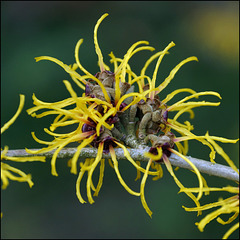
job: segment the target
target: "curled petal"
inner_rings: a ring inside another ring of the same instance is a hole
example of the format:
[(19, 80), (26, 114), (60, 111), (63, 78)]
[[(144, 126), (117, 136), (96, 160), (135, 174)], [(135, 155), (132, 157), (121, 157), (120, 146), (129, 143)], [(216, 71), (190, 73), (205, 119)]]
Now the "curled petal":
[(150, 217), (152, 217), (152, 212), (149, 208), (146, 202), (144, 193), (144, 189), (148, 174), (148, 172), (152, 162), (152, 160), (151, 158), (148, 162), (146, 169), (146, 170), (142, 179), (140, 189), (140, 195), (142, 204), (144, 208)]
[(95, 24), (94, 33), (94, 39), (95, 49), (98, 56), (101, 73), (102, 72), (105, 70), (104, 67), (103, 57), (98, 43), (97, 36), (97, 31), (100, 24), (103, 20), (103, 19), (109, 15), (110, 14), (105, 13), (97, 22), (96, 26)]
[(115, 152), (113, 147), (110, 144), (109, 149), (110, 153), (112, 158), (115, 171), (120, 182), (123, 187), (131, 194), (136, 196), (140, 196), (140, 193), (134, 191), (129, 188), (124, 181), (121, 176), (118, 168), (118, 161), (117, 161)]
[(21, 94), (20, 95), (20, 101), (19, 106), (16, 113), (15, 114), (7, 123), (6, 122), (2, 128), (1, 126), (1, 134), (11, 126), (15, 121), (21, 112), (23, 108), (25, 99), (25, 96)]

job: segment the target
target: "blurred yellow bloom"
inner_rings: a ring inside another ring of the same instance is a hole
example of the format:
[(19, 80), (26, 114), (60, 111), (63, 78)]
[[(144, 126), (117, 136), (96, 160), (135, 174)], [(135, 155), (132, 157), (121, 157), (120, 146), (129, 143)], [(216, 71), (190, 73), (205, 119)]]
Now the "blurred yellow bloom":
[[(239, 6), (239, 2), (225, 2), (225, 5), (217, 6), (210, 5), (206, 8), (195, 8), (191, 13), (191, 21), (188, 28), (184, 28), (184, 31), (186, 31), (186, 35), (191, 35), (191, 41), (195, 41), (196, 43), (201, 45), (204, 49), (206, 55), (218, 64), (238, 66), (239, 58), (239, 12), (238, 10)], [(226, 80), (226, 84), (229, 84), (229, 80)]]

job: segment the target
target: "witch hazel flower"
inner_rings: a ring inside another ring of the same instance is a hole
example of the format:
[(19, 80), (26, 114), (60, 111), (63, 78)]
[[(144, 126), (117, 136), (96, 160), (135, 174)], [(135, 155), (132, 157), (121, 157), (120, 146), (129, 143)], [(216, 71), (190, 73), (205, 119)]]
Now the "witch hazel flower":
[[(4, 149), (1, 149), (1, 173), (2, 189), (6, 189), (7, 188), (9, 184), (9, 180), (21, 182), (26, 182), (30, 185), (28, 186), (31, 187), (35, 184), (32, 181), (32, 179), (31, 174), (27, 174), (25, 173), (21, 170), (10, 165), (9, 163), (12, 162), (27, 162), (38, 161), (45, 162), (45, 157), (43, 156), (22, 157), (17, 157), (7, 156), (7, 155), (9, 148), (8, 146), (5, 146)], [(16, 120), (20, 114), (24, 106), (25, 99), (24, 95), (20, 94), (20, 101), (19, 106), (14, 116), (6, 123), (5, 123), (3, 127), (1, 127), (1, 134), (5, 132)]]
[[(232, 224), (232, 226), (227, 230), (222, 239), (226, 239), (235, 231), (239, 228), (239, 217), (238, 219), (239, 213), (239, 181), (235, 183), (238, 186), (228, 186), (220, 188), (214, 187), (210, 187), (206, 186), (201, 190), (208, 194), (212, 192), (227, 192), (230, 196), (224, 199), (221, 197), (218, 198), (218, 201), (200, 206), (198, 206), (191, 208), (183, 206), (185, 210), (190, 212), (199, 211), (203, 211), (211, 209), (216, 209), (206, 215), (200, 221), (195, 223), (200, 231), (203, 232), (207, 224), (214, 220), (215, 220), (222, 225)], [(239, 175), (239, 171), (233, 162), (220, 146), (210, 137), (207, 132), (206, 137), (216, 150), (223, 158), (232, 169)], [(179, 191), (185, 191), (189, 193), (195, 193), (199, 192), (199, 188), (190, 188), (186, 189), (182, 189)], [(223, 220), (225, 216), (229, 216), (227, 220)]]
[[(36, 151), (26, 149), (30, 153), (38, 154), (55, 150), (51, 160), (52, 174), (57, 176), (56, 163), (59, 152), (70, 144), (76, 143), (76, 151), (74, 155), (69, 161), (70, 172), (78, 175), (76, 183), (76, 193), (81, 204), (86, 202), (81, 195), (80, 186), (83, 176), (87, 172), (87, 182), (86, 186), (88, 202), (93, 203), (93, 196), (98, 196), (103, 180), (105, 165), (104, 154), (110, 154), (109, 164), (113, 167), (121, 185), (131, 194), (140, 197), (145, 210), (151, 217), (152, 213), (147, 205), (144, 194), (144, 188), (148, 175), (154, 176), (153, 181), (161, 178), (163, 174), (161, 163), (165, 164), (167, 169), (181, 190), (185, 192), (195, 203), (198, 208), (206, 184), (197, 168), (186, 156), (188, 149), (188, 141), (194, 139), (210, 148), (210, 159), (213, 163), (216, 151), (210, 139), (226, 142), (234, 142), (238, 141), (222, 138), (201, 136), (197, 136), (192, 133), (193, 127), (188, 120), (181, 124), (178, 120), (179, 116), (187, 112), (192, 119), (194, 115), (193, 108), (203, 106), (218, 106), (221, 102), (189, 101), (190, 99), (210, 95), (221, 98), (220, 94), (212, 91), (197, 92), (189, 88), (178, 89), (169, 94), (165, 98), (161, 96), (161, 91), (167, 87), (173, 79), (180, 68), (185, 64), (191, 61), (198, 61), (197, 57), (190, 57), (182, 61), (174, 67), (166, 78), (162, 80), (157, 76), (163, 58), (175, 44), (171, 41), (165, 49), (154, 54), (147, 60), (140, 73), (136, 74), (131, 68), (129, 60), (142, 51), (154, 51), (155, 49), (149, 45), (148, 41), (139, 41), (133, 44), (122, 58), (116, 57), (112, 51), (109, 55), (112, 69), (104, 62), (102, 53), (98, 43), (97, 34), (99, 26), (103, 20), (109, 14), (104, 14), (97, 22), (94, 29), (94, 43), (100, 71), (96, 73), (91, 73), (82, 66), (79, 57), (79, 49), (83, 42), (83, 38), (78, 41), (75, 48), (75, 63), (68, 65), (55, 58), (47, 56), (36, 57), (36, 61), (47, 60), (54, 62), (63, 68), (82, 92), (81, 96), (77, 95), (69, 81), (63, 81), (70, 95), (67, 99), (53, 103), (42, 102), (33, 94), (34, 106), (26, 111), (32, 116), (39, 118), (49, 115), (56, 115), (50, 127), (43, 129), (46, 133), (54, 137), (53, 141), (44, 141), (39, 139), (32, 133), (33, 138), (39, 143), (48, 146)], [(199, 186), (199, 191), (197, 196), (185, 189), (174, 173), (169, 158), (173, 152), (189, 163), (197, 177), (197, 182)], [(139, 191), (133, 190), (127, 186), (120, 174), (116, 151), (119, 147), (123, 150), (125, 158), (137, 169), (137, 176), (136, 180), (141, 178), (141, 173), (143, 173)], [(143, 154), (149, 159), (145, 168), (141, 167), (140, 162), (133, 159), (128, 151), (128, 147), (140, 149), (147, 146), (151, 149)], [(87, 158), (78, 165), (77, 163), (82, 149), (88, 146), (97, 150), (96, 158)], [(179, 93), (189, 93), (189, 95), (171, 105), (167, 104)], [(157, 62), (151, 78), (146, 74), (148, 67), (156, 58)], [(93, 173), (100, 164), (99, 180), (96, 187), (92, 179)], [(67, 126), (74, 126), (75, 130), (65, 133), (57, 133), (56, 129)], [(169, 118), (169, 112), (177, 112), (173, 118)]]

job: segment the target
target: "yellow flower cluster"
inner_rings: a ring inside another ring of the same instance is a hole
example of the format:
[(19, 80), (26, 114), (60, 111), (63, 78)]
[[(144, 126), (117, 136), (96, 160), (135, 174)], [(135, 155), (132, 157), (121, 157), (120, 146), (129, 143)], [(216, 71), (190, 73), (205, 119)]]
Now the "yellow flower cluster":
[[(13, 157), (7, 156), (8, 148), (9, 150), (8, 146), (5, 146), (3, 150), (1, 148), (1, 171), (2, 189), (6, 189), (9, 184), (9, 180), (12, 180), (20, 182), (27, 182), (31, 188), (34, 184), (31, 179), (31, 175), (30, 174), (26, 174), (22, 171), (14, 167), (13, 167), (3, 161), (9, 160), (8, 161), (20, 162), (35, 161), (40, 161), (45, 162), (45, 157), (43, 156), (23, 157)], [(4, 125), (1, 129), (1, 134), (11, 126), (15, 121), (21, 112), (23, 108), (25, 99), (25, 95), (20, 95), (20, 103), (17, 111), (13, 117), (6, 123)]]
[[(215, 191), (226, 191), (235, 195), (225, 199), (219, 198), (217, 202), (212, 203), (204, 205), (199, 207), (191, 208), (183, 207), (187, 211), (200, 211), (207, 210), (212, 208), (219, 207), (220, 208), (206, 215), (199, 223), (197, 222), (196, 224), (201, 232), (203, 231), (205, 227), (208, 223), (216, 218), (216, 219), (219, 223), (223, 225), (232, 223), (238, 217), (239, 213), (239, 187), (227, 186), (228, 187), (218, 188), (211, 188), (207, 187), (202, 190), (206, 192)], [(223, 239), (227, 239), (235, 230), (239, 228), (239, 222), (237, 222), (231, 227), (230, 227), (228, 231), (224, 234)], [(219, 216), (224, 214), (232, 214), (232, 215), (227, 221), (223, 221)], [(185, 191), (193, 192), (197, 192), (199, 190), (194, 188), (190, 189), (190, 188)]]
[[(48, 146), (36, 151), (26, 150), (30, 153), (36, 154), (56, 150), (51, 160), (52, 174), (57, 176), (56, 165), (56, 160), (60, 151), (69, 144), (74, 142), (78, 144), (75, 154), (69, 162), (71, 173), (75, 174), (79, 172), (76, 184), (76, 193), (80, 203), (85, 203), (80, 192), (80, 184), (85, 172), (87, 172), (87, 181), (86, 185), (88, 201), (93, 204), (92, 190), (94, 192), (93, 196), (97, 196), (102, 185), (104, 173), (105, 161), (102, 153), (110, 153), (109, 164), (113, 167), (122, 186), (132, 195), (139, 196), (147, 213), (151, 216), (152, 212), (147, 205), (144, 194), (144, 188), (148, 175), (156, 176), (152, 180), (160, 179), (163, 173), (160, 163), (164, 163), (180, 189), (188, 195), (195, 202), (197, 211), (201, 215), (201, 209), (199, 200), (207, 187), (206, 183), (198, 170), (190, 160), (184, 156), (188, 153), (188, 140), (195, 139), (210, 148), (210, 160), (214, 163), (216, 151), (221, 155), (221, 149), (214, 140), (222, 142), (234, 143), (238, 141), (219, 137), (211, 136), (207, 133), (202, 136), (197, 136), (191, 132), (193, 127), (188, 120), (181, 124), (177, 119), (185, 112), (190, 113), (190, 118), (194, 117), (193, 108), (203, 106), (218, 106), (221, 102), (187, 101), (205, 95), (212, 95), (221, 99), (220, 95), (214, 91), (198, 92), (188, 88), (177, 89), (165, 97), (160, 96), (161, 91), (166, 88), (180, 68), (186, 63), (192, 61), (197, 61), (197, 57), (190, 57), (182, 61), (172, 69), (169, 75), (158, 86), (157, 81), (157, 75), (162, 59), (175, 44), (171, 42), (165, 49), (154, 54), (148, 59), (139, 74), (133, 72), (128, 61), (137, 53), (144, 50), (154, 51), (154, 47), (148, 46), (148, 41), (138, 41), (131, 46), (123, 58), (119, 58), (110, 52), (110, 61), (113, 65), (113, 71), (104, 62), (97, 38), (97, 32), (100, 24), (108, 14), (104, 14), (98, 21), (94, 29), (94, 43), (100, 69), (98, 73), (92, 74), (83, 67), (79, 59), (79, 48), (83, 42), (83, 38), (77, 42), (75, 50), (75, 58), (76, 62), (72, 65), (67, 65), (55, 58), (47, 56), (36, 57), (36, 61), (47, 60), (54, 62), (60, 66), (69, 74), (72, 79), (85, 93), (78, 97), (68, 80), (63, 81), (70, 95), (67, 99), (53, 103), (42, 102), (33, 94), (34, 106), (26, 111), (32, 116), (39, 118), (49, 115), (56, 115), (49, 129), (44, 129), (44, 131), (55, 138), (50, 142), (38, 139), (33, 131), (32, 136), (39, 143)], [(168, 159), (172, 153), (177, 154), (190, 164), (198, 179), (197, 196), (183, 186), (176, 176)], [(143, 174), (139, 191), (134, 191), (128, 187), (121, 176), (118, 166), (118, 160), (114, 148), (121, 148), (129, 162), (137, 169), (137, 180)], [(152, 148), (144, 154), (149, 159), (146, 168), (142, 168), (139, 162), (133, 160), (128, 151), (127, 147), (140, 148), (147, 145)], [(77, 166), (77, 162), (82, 150), (86, 145), (97, 149), (97, 158), (87, 158)], [(57, 127), (76, 126), (74, 131), (67, 133), (55, 133)], [(178, 94), (184, 92), (190, 94), (184, 98), (171, 105), (167, 103)], [(99, 180), (96, 187), (92, 180), (93, 172), (99, 164), (100, 166)], [(147, 67), (156, 59), (157, 61), (152, 76), (146, 75)], [(168, 116), (168, 112), (177, 112), (171, 120)], [(82, 74), (77, 72), (78, 67)], [(150, 172), (150, 166), (154, 171)], [(175, 134), (181, 135), (177, 138)], [(176, 145), (177, 150), (173, 149)]]
[[(182, 207), (187, 211), (200, 211), (207, 210), (212, 208), (219, 207), (220, 208), (206, 215), (200, 222), (196, 224), (201, 232), (203, 231), (205, 227), (208, 223), (216, 218), (217, 222), (223, 225), (232, 223), (238, 217), (239, 213), (239, 182), (237, 182), (237, 187), (233, 186), (229, 186), (220, 188), (208, 187), (203, 188), (202, 191), (208, 193), (212, 191), (224, 191), (234, 195), (230, 197), (225, 199), (220, 197), (217, 202), (207, 204), (203, 206), (199, 206), (192, 208)], [(207, 138), (212, 145), (214, 146), (217, 151), (223, 158), (231, 168), (239, 174), (239, 171), (232, 161), (219, 145), (212, 139), (208, 135)], [(239, 220), (224, 234), (223, 239), (227, 239), (235, 230), (239, 228)], [(227, 221), (223, 221), (219, 216), (225, 214), (233, 214)], [(182, 189), (179, 191), (190, 192), (197, 192), (200, 190), (197, 188), (189, 188), (187, 189)]]

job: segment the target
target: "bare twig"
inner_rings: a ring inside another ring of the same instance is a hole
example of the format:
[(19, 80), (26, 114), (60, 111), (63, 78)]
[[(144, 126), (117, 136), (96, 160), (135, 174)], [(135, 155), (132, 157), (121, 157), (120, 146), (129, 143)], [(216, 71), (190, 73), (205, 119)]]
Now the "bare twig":
[[(216, 176), (230, 180), (239, 182), (239, 174), (230, 167), (219, 164), (210, 163), (212, 162), (195, 158), (188, 156), (187, 158), (197, 167), (200, 172), (208, 174), (214, 176)], [(143, 161), (148, 161), (149, 159), (144, 156), (144, 152), (149, 151), (150, 147), (145, 147), (141, 148), (129, 148), (128, 150), (131, 156), (134, 160)], [(31, 154), (27, 153), (23, 148), (18, 150), (9, 150), (6, 156), (20, 156), (18, 157), (27, 156), (45, 156), (50, 159), (55, 151), (50, 151), (46, 153), (40, 154)], [(172, 165), (176, 166), (181, 168), (192, 169), (191, 167), (185, 160), (173, 153), (172, 153), (169, 159)], [(79, 159), (92, 158), (96, 157), (97, 153), (97, 149), (93, 148), (83, 148), (80, 155)], [(60, 151), (57, 158), (69, 158), (73, 157), (74, 153), (76, 152), (76, 148), (65, 148)], [(115, 151), (118, 159), (126, 160), (127, 159), (124, 155), (124, 151), (120, 148), (116, 148)], [(110, 154), (103, 154), (102, 158), (111, 158)], [(35, 151), (39, 149), (30, 149)]]

